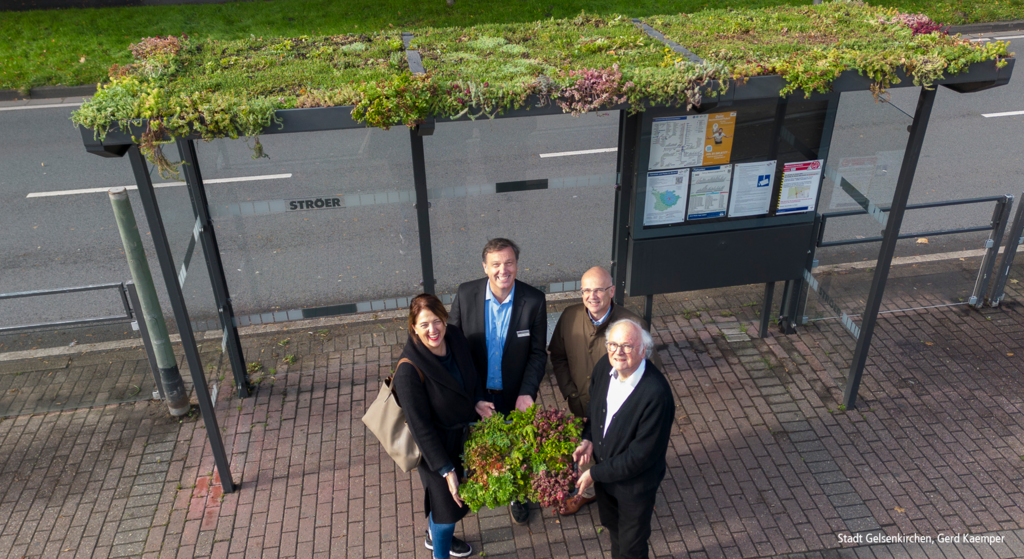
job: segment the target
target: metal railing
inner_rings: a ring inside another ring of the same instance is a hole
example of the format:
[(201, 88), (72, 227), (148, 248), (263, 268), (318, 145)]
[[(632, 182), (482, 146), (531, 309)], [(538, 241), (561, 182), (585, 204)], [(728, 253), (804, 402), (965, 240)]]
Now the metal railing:
[(990, 307), (997, 307), (1005, 296), (1005, 287), (1015, 255), (1020, 245), (1024, 243), (1024, 202), (1018, 208), (1007, 236), (1007, 241), (1003, 253), (1003, 257), (998, 268), (998, 274), (993, 286), (989, 301)]
[(131, 322), (133, 318), (132, 308), (130, 304), (124, 283), (109, 283), (93, 285), (0, 294), (0, 300), (33, 297), (91, 291), (116, 290), (122, 303), (124, 314), (118, 315), (41, 323), (15, 326), (0, 327), (0, 333), (36, 329), (125, 322)]
[(124, 315), (87, 318), (63, 321), (58, 321), (0, 328), (0, 333), (51, 328), (131, 322), (133, 329), (140, 332), (157, 390), (153, 395), (154, 399), (164, 399), (164, 389), (159, 374), (154, 351), (145, 320), (141, 315), (141, 307), (134, 283), (130, 281), (126, 283), (114, 283), (0, 294), (0, 300), (72, 293), (113, 289), (117, 291), (124, 311)]
[[(992, 216), (989, 225), (915, 232), (898, 235), (898, 239), (918, 238), (977, 232), (990, 231), (989, 237), (984, 244), (984, 254), (972, 294), (967, 303), (975, 309), (980, 309), (986, 302), (986, 295), (993, 273), (995, 263), (1013, 204), (1013, 195), (1003, 195), (986, 197), (913, 204), (908, 204), (906, 210), (935, 208), (986, 203), (995, 203)], [(996, 283), (993, 296), (990, 300), (995, 307), (1002, 298), (1002, 291), (1016, 248), (1021, 242), (1021, 232), (1024, 228), (1024, 218), (1019, 208), (1011, 232), (1012, 245), (1008, 244)], [(828, 219), (833, 218), (870, 214), (866, 209), (821, 214), (816, 243), (817, 248), (877, 242), (884, 240), (882, 236), (831, 241), (824, 241), (825, 230)], [(877, 218), (888, 212), (890, 207), (873, 207)], [(809, 286), (817, 291), (815, 282), (810, 282)]]

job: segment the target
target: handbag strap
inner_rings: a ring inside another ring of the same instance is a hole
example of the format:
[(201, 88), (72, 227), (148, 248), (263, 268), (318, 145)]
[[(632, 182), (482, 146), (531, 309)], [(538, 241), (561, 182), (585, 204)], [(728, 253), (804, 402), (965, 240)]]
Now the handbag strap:
[(425, 378), (423, 373), (410, 359), (406, 358), (402, 358), (396, 365), (395, 370), (397, 374), (398, 367), (404, 363), (408, 363), (410, 365), (415, 369), (419, 376), (421, 384), (425, 383)]

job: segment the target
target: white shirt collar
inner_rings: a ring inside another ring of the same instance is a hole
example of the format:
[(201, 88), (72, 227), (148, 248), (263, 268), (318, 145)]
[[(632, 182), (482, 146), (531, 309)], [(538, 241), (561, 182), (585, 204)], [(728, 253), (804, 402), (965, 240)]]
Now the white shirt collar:
[(614, 368), (611, 369), (610, 374), (611, 379), (620, 382), (627, 384), (632, 388), (636, 387), (645, 372), (646, 358), (645, 358), (637, 369), (629, 378), (624, 381), (619, 381), (619, 372)]

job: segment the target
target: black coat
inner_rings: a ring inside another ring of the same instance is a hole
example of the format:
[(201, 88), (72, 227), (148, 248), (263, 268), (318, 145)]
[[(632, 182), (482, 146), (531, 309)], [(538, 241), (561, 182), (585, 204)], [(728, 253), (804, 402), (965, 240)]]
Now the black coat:
[(469, 511), (468, 507), (458, 507), (452, 498), (445, 480), (438, 472), (449, 463), (454, 466), (459, 477), (463, 476), (461, 457), (467, 424), (479, 419), (474, 405), (483, 398), (483, 389), (478, 380), (467, 341), (458, 327), (448, 326), (445, 336), (446, 347), (454, 356), (465, 385), (461, 385), (429, 350), (414, 337), (410, 336), (400, 358), (408, 358), (423, 372), (423, 383), (414, 368), (407, 364), (400, 365), (394, 374), (393, 385), (410, 429), (423, 457), (418, 469), (425, 489), (425, 513), (434, 513), (434, 522), (444, 524), (457, 522)]
[(592, 478), (616, 499), (637, 500), (653, 498), (666, 473), (666, 453), (674, 421), (675, 406), (670, 384), (650, 360), (646, 361), (644, 375), (615, 415), (605, 437), (603, 433), (606, 421), (607, 397), (612, 367), (606, 355), (597, 363), (591, 376), (590, 400), (583, 438), (592, 441), (594, 448), (594, 464), (590, 470)]
[[(535, 399), (546, 368), (547, 319), (544, 293), (523, 282), (516, 280), (509, 326), (505, 341), (501, 367), (502, 375), (504, 409), (512, 410), (519, 395), (528, 395)], [(448, 323), (461, 328), (469, 341), (474, 363), (482, 385), (486, 389), (487, 363), (485, 300), (488, 278), (461, 283), (453, 301)], [(529, 333), (520, 337), (519, 332)]]

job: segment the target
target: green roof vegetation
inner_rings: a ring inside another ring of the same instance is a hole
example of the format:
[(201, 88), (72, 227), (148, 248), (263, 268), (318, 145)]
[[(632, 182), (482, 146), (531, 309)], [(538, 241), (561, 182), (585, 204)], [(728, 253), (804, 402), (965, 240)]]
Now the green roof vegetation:
[[(558, 0), (517, 0), (501, 2), (490, 0), (457, 0), (453, 7), (440, 0), (277, 0), (269, 1), (236, 1), (219, 4), (193, 4), (5, 12), (0, 19), (0, 89), (19, 89), (28, 97), (30, 88), (42, 86), (95, 84), (106, 79), (110, 65), (131, 63), (128, 46), (144, 37), (187, 35), (195, 39), (234, 40), (252, 36), (270, 38), (356, 34), (382, 29), (438, 28), (493, 23), (521, 23), (551, 18), (572, 19), (582, 10), (597, 14), (626, 13), (639, 19), (660, 14), (694, 13), (708, 8), (723, 9), (767, 8), (771, 6), (812, 4), (812, 0)], [(869, 0), (870, 5), (895, 8), (905, 13), (923, 13), (944, 25), (1024, 19), (1024, 0)]]
[(157, 149), (163, 138), (197, 134), (203, 138), (253, 136), (274, 122), (277, 109), (355, 105), (351, 116), (371, 126), (413, 125), (427, 117), (491, 116), (532, 102), (553, 103), (574, 114), (628, 102), (633, 110), (642, 110), (644, 103), (668, 106), (696, 105), (714, 82), (720, 89), (754, 76), (781, 75), (788, 84), (783, 93), (825, 91), (843, 71), (857, 71), (871, 79), (878, 94), (898, 81), (897, 71), (904, 71), (919, 85), (929, 85), (944, 74), (955, 75), (973, 63), (990, 61), (997, 65), (1010, 54), (1004, 42), (976, 44), (944, 33), (929, 18), (842, 0), (824, 5), (737, 10), (709, 10), (697, 13), (643, 18), (646, 23), (704, 59), (695, 64), (641, 30), (629, 17), (588, 15), (526, 23), (414, 29), (411, 47), (421, 53), (426, 74), (411, 74), (398, 30), (373, 34), (223, 41), (152, 37), (133, 45), (133, 64), (111, 68), (111, 79), (73, 115), (74, 122), (92, 129), (102, 138), (109, 129), (145, 119), (150, 128), (140, 141), (148, 156), (165, 166)]

